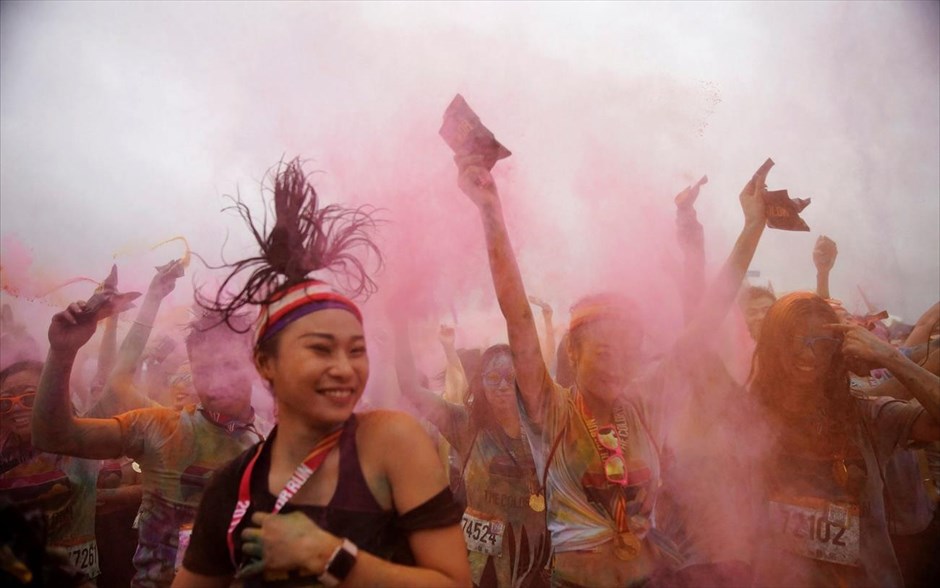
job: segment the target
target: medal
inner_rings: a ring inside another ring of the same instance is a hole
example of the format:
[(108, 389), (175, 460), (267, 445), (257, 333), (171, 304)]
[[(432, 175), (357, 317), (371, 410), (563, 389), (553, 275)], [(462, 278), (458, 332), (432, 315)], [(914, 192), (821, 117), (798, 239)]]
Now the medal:
[(627, 530), (620, 533), (615, 537), (613, 550), (616, 557), (623, 561), (630, 561), (636, 558), (639, 554), (641, 547), (641, 541), (631, 531)]
[(538, 512), (543, 512), (546, 508), (544, 495), (540, 493), (532, 493), (529, 498), (529, 506), (533, 511)]

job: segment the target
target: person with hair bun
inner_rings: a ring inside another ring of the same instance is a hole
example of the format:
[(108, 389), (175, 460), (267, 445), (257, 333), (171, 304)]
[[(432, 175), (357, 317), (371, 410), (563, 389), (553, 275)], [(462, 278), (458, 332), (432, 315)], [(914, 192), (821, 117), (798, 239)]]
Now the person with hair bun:
[[(884, 488), (885, 465), (895, 450), (913, 443), (940, 440), (940, 378), (908, 359), (899, 351), (858, 324), (840, 324), (834, 309), (821, 297), (806, 291), (781, 296), (768, 310), (760, 330), (751, 378), (751, 389), (762, 408), (769, 431), (769, 447), (762, 463), (763, 498), (760, 511), (758, 554), (754, 568), (756, 586), (904, 586), (888, 534)], [(874, 367), (887, 368), (918, 402), (855, 395), (850, 389), (849, 372), (864, 373)]]
[[(261, 247), (261, 255), (235, 263), (217, 297), (202, 304), (227, 316), (250, 304), (260, 306), (254, 345), (255, 367), (269, 385), (277, 405), (278, 423), (268, 440), (251, 448), (219, 471), (206, 491), (196, 519), (192, 540), (174, 586), (228, 586), (236, 576), (247, 586), (375, 585), (444, 587), (469, 585), (469, 573), (458, 523), (461, 517), (433, 443), (415, 419), (402, 413), (379, 410), (354, 414), (370, 374), (362, 314), (353, 300), (310, 274), (329, 271), (355, 294), (370, 293), (375, 287), (355, 249), (381, 256), (367, 233), (375, 224), (367, 209), (346, 209), (336, 205), (320, 207), (314, 190), (296, 159), (274, 169), (273, 194), (276, 223), (270, 232), (256, 229), (245, 204), (235, 203)], [(243, 271), (250, 271), (244, 287), (231, 297), (223, 290)]]

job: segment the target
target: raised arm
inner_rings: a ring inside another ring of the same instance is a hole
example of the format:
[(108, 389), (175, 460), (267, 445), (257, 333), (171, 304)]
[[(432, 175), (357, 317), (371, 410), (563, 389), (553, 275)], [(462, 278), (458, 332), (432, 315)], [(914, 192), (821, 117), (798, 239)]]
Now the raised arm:
[(928, 342), (931, 334), (940, 324), (940, 301), (931, 307), (920, 317), (904, 343), (905, 348)]
[(153, 404), (150, 400), (135, 390), (133, 383), (134, 375), (139, 365), (141, 357), (151, 334), (154, 322), (162, 302), (169, 293), (173, 291), (177, 279), (183, 275), (183, 267), (180, 260), (174, 260), (163, 266), (159, 267), (140, 306), (138, 313), (131, 327), (122, 342), (114, 368), (110, 373), (103, 394), (92, 410), (95, 416), (113, 415), (138, 408), (147, 407)]
[(117, 421), (112, 419), (77, 418), (73, 413), (69, 395), (69, 380), (77, 352), (94, 334), (97, 324), (94, 317), (82, 316), (85, 302), (76, 302), (53, 317), (49, 330), (50, 349), (44, 366), (36, 396), (32, 416), (32, 442), (37, 449), (55, 453), (95, 459), (115, 458), (121, 456), (121, 432)]
[(676, 229), (677, 241), (683, 254), (683, 264), (680, 282), (680, 295), (682, 303), (684, 320), (685, 324), (689, 323), (695, 315), (700, 299), (699, 297), (705, 288), (705, 255), (703, 226), (698, 220), (694, 206), (694, 202), (703, 182), (701, 181), (693, 186), (689, 186), (677, 195), (674, 200), (676, 205)]
[(835, 242), (824, 235), (820, 235), (817, 240), (813, 252), (813, 261), (816, 268), (816, 278), (817, 286), (816, 291), (819, 296), (825, 299), (830, 299), (829, 279), (831, 271), (834, 266), (838, 252), (837, 247)]
[(553, 321), (553, 310), (550, 304), (542, 299), (535, 296), (529, 296), (530, 303), (540, 308), (543, 322), (543, 335), (540, 343), (544, 362), (551, 369), (555, 362), (556, 344)]
[(696, 351), (702, 348), (702, 342), (711, 340), (713, 333), (717, 330), (732, 304), (749, 267), (766, 224), (766, 216), (763, 195), (766, 190), (766, 177), (770, 168), (766, 163), (752, 177), (741, 192), (739, 198), (744, 218), (744, 225), (729, 256), (718, 274), (706, 292), (694, 319), (688, 323), (677, 344), (680, 354), (686, 357), (700, 357)]
[(466, 432), (466, 409), (461, 405), (454, 404), (422, 386), (414, 360), (407, 326), (397, 320), (394, 326), (395, 352), (395, 364), (397, 377), (401, 394), (413, 404), (421, 415), (433, 424), (452, 445), (462, 447), (457, 438), (461, 433)]
[(846, 357), (855, 357), (878, 365), (889, 370), (894, 376), (926, 410), (914, 424), (911, 435), (913, 440), (926, 442), (940, 440), (940, 377), (913, 362), (893, 346), (877, 337), (862, 326), (853, 324), (830, 325), (829, 326), (844, 333), (843, 352)]
[(461, 360), (455, 347), (456, 331), (454, 327), (441, 324), (438, 337), (445, 355), (446, 363), (444, 378), (444, 390), (443, 397), (447, 402), (462, 404), (466, 401), (469, 390), (469, 383)]
[(478, 155), (458, 159), (459, 175), (457, 184), (478, 208), (483, 226), (492, 277), (499, 305), (506, 322), (517, 382), (528, 417), (535, 423), (540, 423), (545, 414), (543, 388), (550, 379), (549, 373), (542, 357), (537, 330), (504, 220), (497, 188), (489, 171), (480, 165), (481, 159)]
[(104, 320), (104, 330), (101, 344), (99, 349), (96, 373), (92, 381), (92, 389), (97, 390), (104, 387), (109, 375), (112, 371), (115, 365), (117, 353), (117, 323), (118, 315), (113, 315)]

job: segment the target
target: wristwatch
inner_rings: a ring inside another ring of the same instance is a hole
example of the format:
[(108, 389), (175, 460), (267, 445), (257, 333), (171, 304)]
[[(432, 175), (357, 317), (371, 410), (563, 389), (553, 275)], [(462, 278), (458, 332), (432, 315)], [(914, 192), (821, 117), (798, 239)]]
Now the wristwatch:
[(354, 543), (344, 538), (342, 544), (335, 549), (327, 562), (325, 570), (318, 578), (319, 582), (328, 588), (331, 588), (339, 585), (344, 581), (351, 571), (357, 560), (358, 548)]

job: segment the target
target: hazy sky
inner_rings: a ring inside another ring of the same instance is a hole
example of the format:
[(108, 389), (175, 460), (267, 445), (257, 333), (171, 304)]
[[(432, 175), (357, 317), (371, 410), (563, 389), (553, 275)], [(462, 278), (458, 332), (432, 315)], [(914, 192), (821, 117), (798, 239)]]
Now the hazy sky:
[[(144, 289), (154, 266), (180, 253), (176, 244), (150, 254), (148, 247), (178, 234), (187, 237), (195, 250), (215, 261), (229, 230), (228, 257), (237, 257), (250, 245), (238, 220), (220, 213), (226, 193), (256, 201), (264, 172), (283, 157), (305, 156), (325, 200), (381, 206), (388, 221), (382, 236), (389, 260), (382, 287), (409, 288), (437, 321), (451, 307), (497, 317), (475, 210), (456, 189), (451, 154), (437, 135), (443, 110), (456, 92), (461, 93), (514, 155), (495, 169), (528, 287), (564, 311), (576, 296), (613, 283), (636, 288), (654, 304), (668, 289), (648, 276), (675, 256), (672, 195), (703, 174), (710, 176), (698, 204), (712, 268), (726, 255), (742, 223), (736, 193), (768, 155), (777, 162), (768, 184), (814, 200), (804, 214), (811, 233), (766, 231), (753, 266), (780, 291), (815, 286), (811, 250), (819, 233), (835, 239), (841, 252), (832, 279), (832, 293), (854, 307), (860, 285), (878, 306), (912, 321), (940, 296), (940, 13), (937, 2), (637, 3), (161, 3), (3, 2), (0, 14), (0, 225), (7, 284), (36, 289), (80, 275), (102, 278), (116, 253), (130, 289)], [(88, 285), (69, 290), (66, 296), (86, 297)]]

